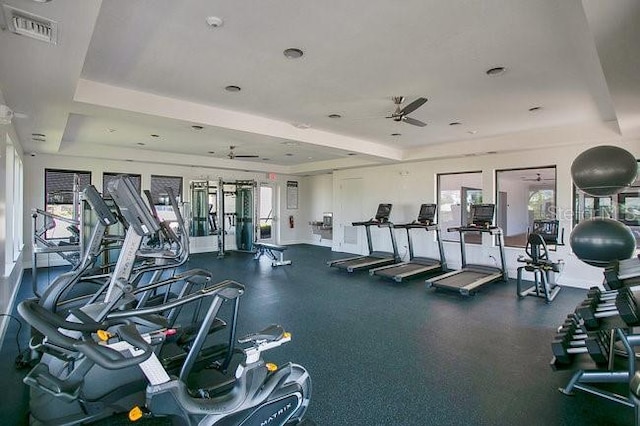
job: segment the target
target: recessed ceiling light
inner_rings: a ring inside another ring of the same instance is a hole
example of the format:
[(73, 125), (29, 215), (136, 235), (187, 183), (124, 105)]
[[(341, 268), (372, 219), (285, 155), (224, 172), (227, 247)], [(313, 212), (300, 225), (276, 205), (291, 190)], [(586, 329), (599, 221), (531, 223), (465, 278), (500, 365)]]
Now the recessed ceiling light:
[(292, 123), (293, 126), (299, 129), (308, 129), (312, 126), (310, 124), (304, 123)]
[(493, 155), (493, 154), (497, 154), (497, 151), (487, 151), (486, 154)]
[(110, 128), (109, 129), (108, 127), (107, 132), (111, 133), (116, 132), (116, 129)]
[(125, 159), (126, 162), (133, 162), (133, 160), (131, 159)]
[(540, 106), (535, 106), (528, 109), (529, 112), (533, 112), (541, 110), (543, 108)]
[(195, 130), (202, 130), (204, 127), (200, 125), (192, 125), (191, 128)]
[(209, 16), (206, 18), (206, 22), (210, 27), (215, 28), (217, 28), (222, 26), (224, 22), (222, 18), (215, 16)]
[(289, 156), (290, 157), (294, 155), (295, 154), (290, 153), (286, 153), (285, 156)]
[(262, 161), (270, 161), (270, 158), (262, 158)]
[(459, 122), (452, 122), (448, 124), (451, 126), (455, 126), (460, 125), (463, 123)]
[(333, 113), (333, 114), (328, 115), (328, 117), (333, 119), (337, 119), (343, 117), (339, 114), (337, 114)]
[(347, 153), (348, 156), (354, 156), (358, 154), (354, 153), (350, 152), (352, 153)]
[(158, 138), (161, 137), (157, 134), (151, 134), (150, 136), (153, 138)]
[(303, 54), (304, 54), (302, 50), (297, 48), (288, 48), (283, 51), (284, 56), (289, 59), (297, 59), (303, 56)]
[(32, 137), (32, 141), (37, 142), (46, 142), (46, 138), (37, 136), (33, 136), (35, 137)]
[(401, 133), (393, 133), (390, 135), (396, 137), (401, 136)]
[(215, 151), (208, 151), (208, 154), (215, 154)]
[(39, 133), (32, 133), (33, 138), (34, 137), (38, 137), (45, 138), (46, 136), (45, 134)]
[(314, 157), (310, 156), (306, 158), (309, 160), (312, 160), (313, 158)]
[(477, 133), (477, 130), (469, 130), (471, 131), (467, 131), (467, 133), (473, 135)]
[(229, 85), (225, 87), (225, 90), (229, 92), (237, 92), (241, 91), (241, 87), (234, 85)]
[(495, 67), (491, 68), (486, 71), (486, 74), (490, 76), (498, 76), (504, 74), (504, 73), (506, 70), (506, 68), (501, 66), (497, 67)]
[(141, 142), (138, 142), (137, 145), (141, 146), (145, 146), (145, 143)]

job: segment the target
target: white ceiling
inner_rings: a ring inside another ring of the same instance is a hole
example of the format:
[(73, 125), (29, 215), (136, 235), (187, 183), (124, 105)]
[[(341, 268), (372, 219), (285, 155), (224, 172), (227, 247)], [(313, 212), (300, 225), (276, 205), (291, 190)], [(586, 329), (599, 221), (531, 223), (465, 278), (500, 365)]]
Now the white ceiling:
[[(142, 151), (146, 160), (179, 155), (180, 161), (231, 167), (239, 160), (227, 160), (230, 145), (234, 145), (238, 154), (257, 154), (259, 158), (241, 161), (237, 168), (302, 173), (369, 164), (430, 157), (430, 148), (441, 152), (447, 144), (482, 140), (481, 150), (514, 150), (514, 144), (504, 135), (533, 133), (560, 128), (564, 143), (581, 141), (580, 129), (601, 127), (615, 136), (637, 137), (640, 133), (640, 29), (640, 1), (558, 0), (404, 0), (400, 3), (386, 0), (315, 1), (309, 0), (261, 0), (237, 2), (150, 0), (56, 0), (43, 4), (30, 0), (3, 0), (7, 4), (58, 21), (60, 37), (56, 46), (0, 31), (0, 89), (8, 106), (29, 116), (13, 122), (26, 150), (74, 155), (101, 155), (119, 159)], [(394, 110), (391, 96), (406, 96), (406, 103), (423, 96), (430, 100), (409, 116), (427, 123), (423, 128), (383, 118)], [(302, 48), (305, 56), (296, 60), (284, 58), (283, 50), (290, 47)], [(213, 14), (224, 19), (222, 27), (210, 28), (204, 20)], [(501, 76), (487, 76), (484, 71), (495, 66), (507, 67)], [(31, 142), (31, 133), (46, 133), (47, 142)], [(223, 89), (230, 84), (243, 88), (233, 94)], [(199, 132), (191, 128), (194, 123), (205, 127)], [(334, 112), (343, 118), (328, 118)]]

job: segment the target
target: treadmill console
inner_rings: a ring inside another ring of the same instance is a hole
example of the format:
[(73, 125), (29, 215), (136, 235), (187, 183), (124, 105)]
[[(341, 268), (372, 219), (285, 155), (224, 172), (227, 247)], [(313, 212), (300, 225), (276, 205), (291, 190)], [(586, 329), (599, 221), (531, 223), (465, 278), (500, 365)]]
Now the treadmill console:
[(469, 226), (483, 227), (488, 228), (493, 226), (493, 220), (495, 209), (495, 204), (474, 204), (470, 206), (470, 215)]
[(389, 222), (389, 218), (392, 206), (392, 204), (387, 204), (381, 203), (378, 207), (375, 217), (375, 221), (382, 223), (385, 223)]
[(158, 231), (160, 227), (158, 223), (144, 203), (137, 190), (131, 181), (127, 176), (121, 175), (108, 182), (107, 189), (110, 194), (117, 205), (123, 217), (139, 236), (146, 236)]
[(435, 204), (422, 204), (420, 208), (419, 214), (417, 220), (418, 223), (429, 225), (433, 224), (435, 217), (437, 205)]
[(546, 244), (554, 244), (554, 245), (558, 243), (559, 229), (559, 220), (534, 220), (531, 233), (540, 235), (542, 237)]

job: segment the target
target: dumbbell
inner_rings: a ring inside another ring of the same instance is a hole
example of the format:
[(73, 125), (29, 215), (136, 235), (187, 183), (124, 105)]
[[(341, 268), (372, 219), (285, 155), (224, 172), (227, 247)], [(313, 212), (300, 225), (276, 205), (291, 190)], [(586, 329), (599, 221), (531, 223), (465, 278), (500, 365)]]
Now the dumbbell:
[(603, 291), (596, 287), (591, 287), (587, 293), (587, 298), (591, 299), (592, 298), (596, 297), (603, 301), (608, 300), (615, 300), (618, 294), (618, 290), (609, 290)]
[[(551, 344), (553, 354), (559, 364), (569, 364), (573, 362), (575, 355), (587, 353), (598, 364), (607, 364), (609, 359), (608, 356), (608, 342), (609, 336), (606, 331), (600, 331), (596, 332), (591, 332), (584, 334), (580, 333), (574, 335), (567, 333), (554, 339)], [(580, 329), (575, 330), (580, 331)]]
[(637, 302), (633, 293), (627, 288), (618, 291), (614, 301), (599, 302), (600, 298), (596, 296), (583, 302), (576, 308), (575, 313), (581, 317), (587, 329), (594, 329), (599, 327), (600, 319), (610, 317), (620, 316), (629, 326), (638, 325), (640, 322), (640, 317), (638, 313), (638, 309)]

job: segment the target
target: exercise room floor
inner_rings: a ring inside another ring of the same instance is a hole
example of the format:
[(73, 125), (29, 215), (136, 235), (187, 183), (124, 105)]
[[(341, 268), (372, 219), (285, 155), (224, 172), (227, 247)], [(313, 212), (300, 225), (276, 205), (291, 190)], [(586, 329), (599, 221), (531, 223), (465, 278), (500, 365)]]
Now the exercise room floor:
[[(266, 353), (266, 360), (282, 363), (290, 360), (306, 367), (312, 376), (313, 390), (308, 417), (318, 425), (633, 425), (633, 409), (579, 392), (571, 397), (563, 395), (556, 390), (568, 381), (571, 372), (553, 372), (549, 366), (551, 356), (550, 345), (555, 329), (585, 296), (585, 290), (564, 288), (550, 306), (540, 299), (529, 297), (519, 301), (515, 294), (515, 282), (490, 284), (474, 297), (464, 298), (455, 293), (425, 289), (422, 278), (400, 284), (371, 277), (366, 272), (350, 274), (325, 265), (327, 260), (347, 256), (321, 247), (298, 245), (286, 250), (286, 258), (293, 259), (293, 265), (272, 268), (267, 260), (254, 261), (249, 253), (233, 253), (221, 261), (213, 253), (192, 255), (187, 267), (208, 269), (221, 279), (233, 279), (247, 286), (241, 300), (238, 327), (239, 336), (277, 322), (293, 333), (293, 341)], [(26, 387), (19, 381), (24, 372), (14, 372), (16, 324), (12, 322), (2, 348), (0, 370), (3, 396), (0, 400), (1, 424), (24, 425), (28, 407)], [(20, 292), (23, 297), (30, 295), (30, 278), (27, 272)], [(24, 327), (21, 340), (27, 342)], [(47, 279), (46, 271), (40, 274), (41, 279)]]

